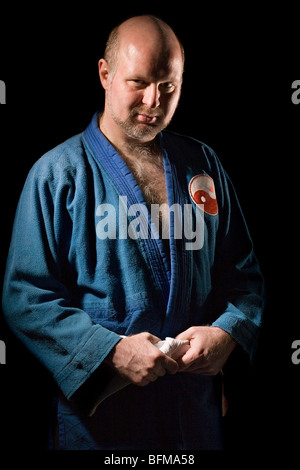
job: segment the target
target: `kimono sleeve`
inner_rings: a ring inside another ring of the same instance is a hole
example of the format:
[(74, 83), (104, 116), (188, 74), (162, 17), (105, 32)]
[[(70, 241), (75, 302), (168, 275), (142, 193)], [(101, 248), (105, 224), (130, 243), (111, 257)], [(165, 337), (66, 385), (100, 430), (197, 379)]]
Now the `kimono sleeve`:
[(56, 166), (50, 170), (45, 157), (45, 163), (37, 162), (29, 174), (18, 204), (7, 262), (2, 302), (4, 315), (9, 326), (14, 333), (51, 373), (67, 399), (74, 394), (99, 366), (107, 355), (120, 339), (118, 335), (98, 325), (94, 324), (88, 314), (72, 305), (68, 288), (62, 277), (63, 265), (65, 261), (72, 223), (67, 207), (72, 197), (72, 179), (66, 169)]
[(218, 166), (219, 195), (219, 209), (220, 223), (216, 240), (215, 259), (213, 272), (214, 298), (214, 305), (219, 315), (212, 325), (219, 327), (228, 332), (242, 347), (248, 354), (252, 362), (254, 358), (265, 304), (264, 280), (254, 250), (253, 244), (236, 192), (230, 179), (217, 158)]

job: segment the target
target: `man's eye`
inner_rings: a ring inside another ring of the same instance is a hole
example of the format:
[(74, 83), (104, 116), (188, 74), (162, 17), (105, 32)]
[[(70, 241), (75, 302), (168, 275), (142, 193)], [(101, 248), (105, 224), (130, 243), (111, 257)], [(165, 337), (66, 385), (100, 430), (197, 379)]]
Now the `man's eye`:
[(143, 80), (137, 79), (132, 79), (131, 81), (135, 87), (136, 86), (141, 87), (146, 86), (146, 84)]
[(173, 83), (169, 82), (165, 82), (161, 84), (160, 85), (161, 90), (165, 92), (165, 93), (169, 93), (173, 91), (174, 91), (175, 87), (175, 85)]

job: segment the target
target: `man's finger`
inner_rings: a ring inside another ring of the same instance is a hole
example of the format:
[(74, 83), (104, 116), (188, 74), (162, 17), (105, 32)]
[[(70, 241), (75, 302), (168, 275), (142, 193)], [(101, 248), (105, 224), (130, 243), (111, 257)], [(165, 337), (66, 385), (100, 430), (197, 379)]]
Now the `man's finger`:
[(182, 332), (178, 335), (177, 334), (176, 339), (181, 340), (189, 340), (193, 337), (192, 333), (193, 327), (191, 327), (186, 330)]
[(196, 359), (195, 354), (192, 348), (190, 348), (183, 356), (177, 359), (177, 362), (179, 366), (179, 370), (181, 371), (185, 371), (190, 372), (190, 369), (196, 367), (198, 368), (200, 366), (194, 366), (194, 362)]
[(179, 367), (176, 361), (165, 355), (164, 358), (163, 364), (168, 373), (173, 374), (175, 374), (178, 370)]

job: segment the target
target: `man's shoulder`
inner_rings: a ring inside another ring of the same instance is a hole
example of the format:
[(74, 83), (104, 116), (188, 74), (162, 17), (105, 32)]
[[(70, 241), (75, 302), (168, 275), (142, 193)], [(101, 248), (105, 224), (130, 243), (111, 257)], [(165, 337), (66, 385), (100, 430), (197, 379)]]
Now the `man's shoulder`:
[(85, 158), (85, 151), (82, 140), (82, 132), (69, 138), (48, 151), (37, 160), (31, 169), (31, 173), (39, 174), (40, 176), (45, 175), (54, 174), (57, 172), (64, 171), (72, 172), (72, 170), (76, 168), (84, 162)]

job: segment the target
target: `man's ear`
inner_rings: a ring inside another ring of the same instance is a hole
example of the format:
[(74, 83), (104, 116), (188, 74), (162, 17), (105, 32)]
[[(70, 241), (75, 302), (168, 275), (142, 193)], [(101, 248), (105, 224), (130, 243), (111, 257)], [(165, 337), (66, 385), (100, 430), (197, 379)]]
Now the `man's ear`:
[(106, 60), (102, 58), (102, 59), (99, 60), (98, 65), (99, 77), (104, 90), (106, 90), (108, 86), (108, 79), (109, 73), (108, 64)]

